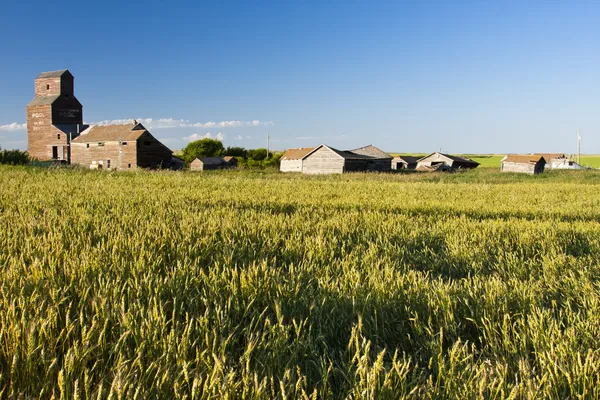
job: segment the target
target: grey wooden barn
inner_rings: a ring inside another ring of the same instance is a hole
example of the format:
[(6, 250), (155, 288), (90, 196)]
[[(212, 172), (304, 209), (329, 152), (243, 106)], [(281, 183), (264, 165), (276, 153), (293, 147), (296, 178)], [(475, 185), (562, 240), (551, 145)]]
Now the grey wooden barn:
[(391, 169), (391, 161), (393, 157), (373, 146), (367, 146), (357, 149), (346, 151), (342, 151), (323, 144), (321, 144), (302, 157), (301, 171), (306, 174), (330, 174), (350, 172), (363, 172), (370, 171), (389, 172)]
[(467, 158), (449, 155), (438, 152), (435, 152), (418, 160), (417, 170), (425, 170), (421, 167), (432, 167), (438, 165), (444, 165), (453, 169), (472, 169), (477, 167), (480, 165), (479, 163)]
[(226, 161), (221, 157), (201, 157), (195, 159), (190, 165), (190, 170), (195, 171), (213, 170), (222, 168), (227, 167)]
[(416, 168), (418, 163), (418, 159), (417, 157), (409, 156), (397, 156), (392, 159), (391, 169), (395, 170), (406, 169), (414, 169)]

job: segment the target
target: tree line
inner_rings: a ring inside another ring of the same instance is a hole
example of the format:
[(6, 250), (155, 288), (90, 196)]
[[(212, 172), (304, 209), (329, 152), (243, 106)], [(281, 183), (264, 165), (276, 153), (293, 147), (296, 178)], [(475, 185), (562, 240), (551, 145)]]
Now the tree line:
[(194, 159), (202, 157), (214, 157), (233, 156), (238, 159), (238, 165), (250, 167), (275, 167), (279, 165), (280, 153), (276, 153), (268, 152), (266, 148), (248, 149), (237, 146), (225, 147), (220, 140), (206, 138), (190, 142), (182, 151), (181, 157), (188, 166)]

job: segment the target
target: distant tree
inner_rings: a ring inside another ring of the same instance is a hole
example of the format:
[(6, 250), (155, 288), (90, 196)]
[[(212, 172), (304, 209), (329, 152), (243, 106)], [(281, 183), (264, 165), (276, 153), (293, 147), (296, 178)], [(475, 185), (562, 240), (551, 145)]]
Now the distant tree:
[(233, 146), (235, 147), (228, 147), (225, 151), (225, 155), (245, 158), (247, 155), (247, 151), (245, 148), (241, 147), (237, 147)]
[(29, 161), (29, 157), (27, 151), (15, 150), (3, 150), (0, 146), (0, 164), (19, 165), (26, 165)]
[(191, 163), (195, 158), (202, 157), (209, 157), (220, 156), (224, 155), (224, 147), (221, 141), (214, 139), (205, 138), (205, 139), (197, 140), (189, 143), (182, 151), (182, 157), (186, 163)]
[(266, 158), (262, 160), (261, 165), (264, 167), (279, 167), (280, 163), (280, 158), (281, 158), (283, 154), (281, 153), (274, 153), (276, 154), (271, 154), (269, 158)]
[(247, 158), (256, 161), (261, 161), (267, 158), (267, 150), (263, 148), (259, 148), (257, 149), (248, 150), (247, 153)]

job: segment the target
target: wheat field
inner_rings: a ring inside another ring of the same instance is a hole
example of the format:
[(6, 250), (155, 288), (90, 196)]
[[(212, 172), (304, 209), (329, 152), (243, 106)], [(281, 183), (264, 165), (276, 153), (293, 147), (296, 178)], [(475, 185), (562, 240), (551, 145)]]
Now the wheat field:
[(319, 398), (588, 399), (600, 398), (600, 172), (556, 171), (533, 177), (482, 170), (445, 175), (425, 174), (356, 174), (312, 177), (264, 172), (143, 172), (127, 173), (0, 166), (0, 398), (48, 398), (315, 399)]

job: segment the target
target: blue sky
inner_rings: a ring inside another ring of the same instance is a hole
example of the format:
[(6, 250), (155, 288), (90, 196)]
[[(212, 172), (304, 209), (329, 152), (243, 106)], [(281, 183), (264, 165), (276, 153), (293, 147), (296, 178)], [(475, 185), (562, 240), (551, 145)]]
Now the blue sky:
[(441, 149), (450, 153), (576, 152), (576, 128), (581, 128), (583, 153), (600, 153), (600, 3), (577, 1), (418, 1), (313, 1), (115, 2), (62, 2), (5, 0), (1, 6), (0, 41), (0, 147), (26, 148), (25, 107), (33, 96), (33, 81), (39, 72), (67, 68), (75, 75), (76, 95), (83, 104), (85, 122), (109, 121), (136, 118), (145, 121), (153, 134), (175, 150), (184, 147), (190, 140), (208, 135), (221, 138), (226, 146), (265, 147), (267, 131), (272, 135), (272, 148), (303, 147), (325, 143), (343, 149), (372, 144), (391, 152), (429, 152)]

